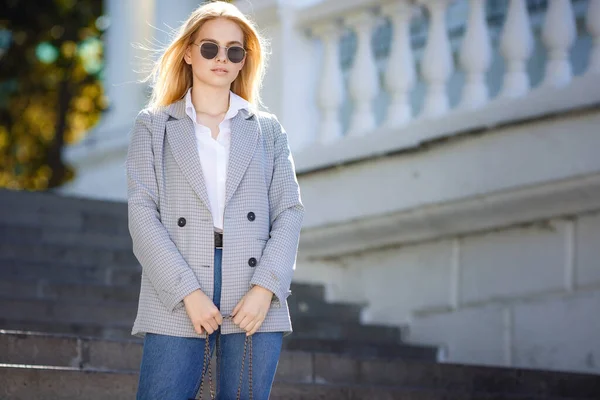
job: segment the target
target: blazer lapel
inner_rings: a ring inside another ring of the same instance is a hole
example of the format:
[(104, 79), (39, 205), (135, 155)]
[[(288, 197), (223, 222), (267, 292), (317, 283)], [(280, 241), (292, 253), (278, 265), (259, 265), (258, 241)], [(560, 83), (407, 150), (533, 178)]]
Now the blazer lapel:
[(185, 100), (180, 100), (169, 106), (169, 114), (178, 119), (169, 119), (166, 123), (166, 134), (175, 159), (181, 170), (184, 176), (200, 199), (204, 202), (208, 209), (211, 210), (209, 198), (199, 157), (193, 122), (185, 113)]
[(255, 152), (259, 137), (259, 128), (257, 119), (252, 112), (243, 109), (232, 119), (231, 128), (231, 142), (229, 160), (227, 171), (226, 185), (225, 208), (239, 185)]

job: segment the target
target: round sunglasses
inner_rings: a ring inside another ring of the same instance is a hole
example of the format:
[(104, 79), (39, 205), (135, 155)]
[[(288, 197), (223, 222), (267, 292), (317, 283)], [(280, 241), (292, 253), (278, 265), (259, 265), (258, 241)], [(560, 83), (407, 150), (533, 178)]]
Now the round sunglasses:
[(223, 47), (226, 51), (227, 57), (230, 62), (234, 63), (238, 63), (242, 62), (246, 55), (246, 51), (243, 47), (236, 45), (228, 47), (220, 46), (213, 42), (204, 42), (200, 44), (193, 43), (198, 46), (199, 46), (201, 55), (206, 59), (210, 60), (215, 58), (218, 54), (220, 47)]

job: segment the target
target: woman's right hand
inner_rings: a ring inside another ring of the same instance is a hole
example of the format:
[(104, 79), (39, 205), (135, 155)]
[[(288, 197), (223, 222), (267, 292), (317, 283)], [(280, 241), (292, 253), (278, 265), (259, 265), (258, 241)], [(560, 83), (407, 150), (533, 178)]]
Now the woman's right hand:
[(211, 334), (218, 329), (218, 326), (222, 324), (223, 320), (222, 316), (219, 310), (208, 296), (200, 290), (196, 290), (184, 298), (183, 300), (187, 314), (192, 322), (196, 333), (201, 334), (205, 331), (209, 334)]

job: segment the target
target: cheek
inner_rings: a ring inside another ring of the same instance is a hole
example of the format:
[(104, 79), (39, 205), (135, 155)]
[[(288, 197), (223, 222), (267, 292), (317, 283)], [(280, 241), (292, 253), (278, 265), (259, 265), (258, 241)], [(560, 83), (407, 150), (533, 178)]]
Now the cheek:
[(192, 57), (192, 67), (195, 72), (200, 73), (205, 73), (209, 70), (208, 64), (209, 66), (208, 60), (205, 59), (200, 55), (199, 54)]
[(243, 68), (245, 63), (241, 63), (237, 65), (236, 64), (236, 69), (238, 74), (240, 73)]

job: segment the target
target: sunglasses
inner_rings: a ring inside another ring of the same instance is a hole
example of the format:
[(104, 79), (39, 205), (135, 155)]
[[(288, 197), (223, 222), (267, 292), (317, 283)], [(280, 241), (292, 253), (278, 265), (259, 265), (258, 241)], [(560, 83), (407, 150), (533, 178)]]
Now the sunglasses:
[(215, 58), (218, 54), (220, 47), (223, 47), (226, 51), (227, 57), (230, 62), (235, 63), (239, 63), (243, 61), (246, 55), (246, 51), (243, 47), (236, 45), (228, 47), (220, 46), (213, 42), (203, 42), (202, 44), (195, 44), (199, 46), (201, 55), (206, 59), (210, 60)]

